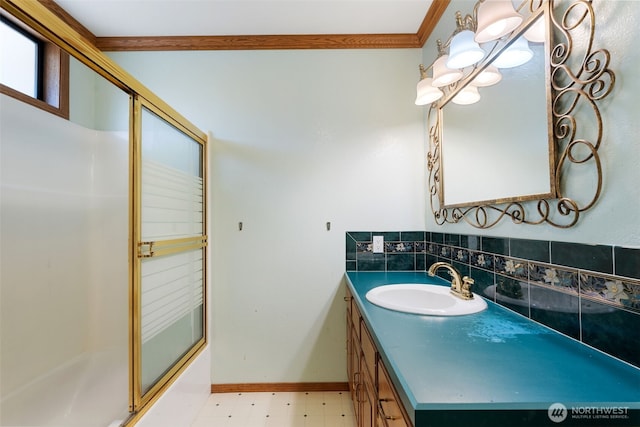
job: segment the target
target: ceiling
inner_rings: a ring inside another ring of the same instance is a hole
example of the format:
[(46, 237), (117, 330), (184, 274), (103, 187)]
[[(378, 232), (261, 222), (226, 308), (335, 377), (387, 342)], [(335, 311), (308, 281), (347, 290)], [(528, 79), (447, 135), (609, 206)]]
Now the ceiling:
[(417, 33), (434, 0), (56, 0), (57, 4), (97, 37), (223, 36), (254, 35), (352, 34), (413, 34)]

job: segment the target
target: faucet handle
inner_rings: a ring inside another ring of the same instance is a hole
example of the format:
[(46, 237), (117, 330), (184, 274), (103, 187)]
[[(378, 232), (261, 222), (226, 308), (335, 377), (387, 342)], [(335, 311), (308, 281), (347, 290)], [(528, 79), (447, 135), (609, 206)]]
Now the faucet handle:
[(473, 279), (467, 276), (464, 276), (462, 280), (461, 292), (466, 298), (473, 299), (473, 294), (471, 291), (471, 285), (475, 283)]

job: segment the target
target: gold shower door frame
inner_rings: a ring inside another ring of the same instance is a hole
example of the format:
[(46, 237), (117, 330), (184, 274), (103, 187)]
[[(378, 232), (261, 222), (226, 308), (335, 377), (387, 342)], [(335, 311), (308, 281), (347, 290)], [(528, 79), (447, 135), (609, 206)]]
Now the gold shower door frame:
[[(131, 344), (130, 359), (130, 410), (132, 417), (126, 425), (129, 425), (140, 417), (142, 408), (147, 409), (177, 377), (185, 369), (189, 363), (206, 346), (207, 328), (206, 314), (207, 310), (206, 275), (207, 251), (207, 205), (206, 201), (207, 189), (207, 170), (206, 166), (207, 152), (206, 138), (194, 132), (141, 96), (134, 95), (132, 105), (131, 122), (130, 167), (131, 186), (130, 193), (130, 214), (132, 250), (131, 256), (130, 337)], [(202, 235), (182, 238), (151, 241), (144, 241), (142, 235), (142, 173), (143, 169), (142, 158), (142, 116), (143, 108), (201, 145), (200, 167), (202, 171), (203, 191), (202, 200), (203, 204)], [(203, 250), (202, 263), (202, 276), (203, 314), (202, 337), (196, 342), (147, 390), (143, 390), (142, 366), (142, 261), (147, 258), (168, 256), (199, 249)]]

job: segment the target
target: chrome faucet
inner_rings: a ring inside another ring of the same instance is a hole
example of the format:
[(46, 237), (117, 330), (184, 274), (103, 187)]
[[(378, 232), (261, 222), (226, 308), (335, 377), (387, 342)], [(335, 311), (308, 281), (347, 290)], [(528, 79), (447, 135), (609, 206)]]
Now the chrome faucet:
[(428, 272), (429, 276), (434, 276), (436, 272), (439, 268), (444, 268), (448, 270), (451, 277), (451, 293), (460, 298), (467, 300), (474, 299), (473, 294), (471, 291), (471, 286), (474, 282), (474, 280), (467, 276), (461, 277), (460, 273), (450, 264), (445, 262), (436, 262), (430, 266)]

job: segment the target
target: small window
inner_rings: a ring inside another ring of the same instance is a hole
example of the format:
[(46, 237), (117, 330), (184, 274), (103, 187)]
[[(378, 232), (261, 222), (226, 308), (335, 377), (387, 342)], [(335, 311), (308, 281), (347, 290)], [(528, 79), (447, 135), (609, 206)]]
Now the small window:
[(0, 38), (2, 42), (0, 46), (0, 93), (16, 98), (40, 108), (68, 119), (69, 115), (68, 94), (68, 86), (69, 60), (68, 55), (57, 46), (42, 38), (36, 33), (14, 21), (3, 13), (0, 17)]
[(42, 55), (42, 49), (40, 41), (15, 25), (11, 24), (6, 18), (2, 17), (0, 21), (0, 38), (3, 40), (0, 61), (0, 80), (3, 84), (34, 98), (40, 99), (40, 92), (39, 88), (42, 74), (41, 70), (42, 64), (40, 59)]

